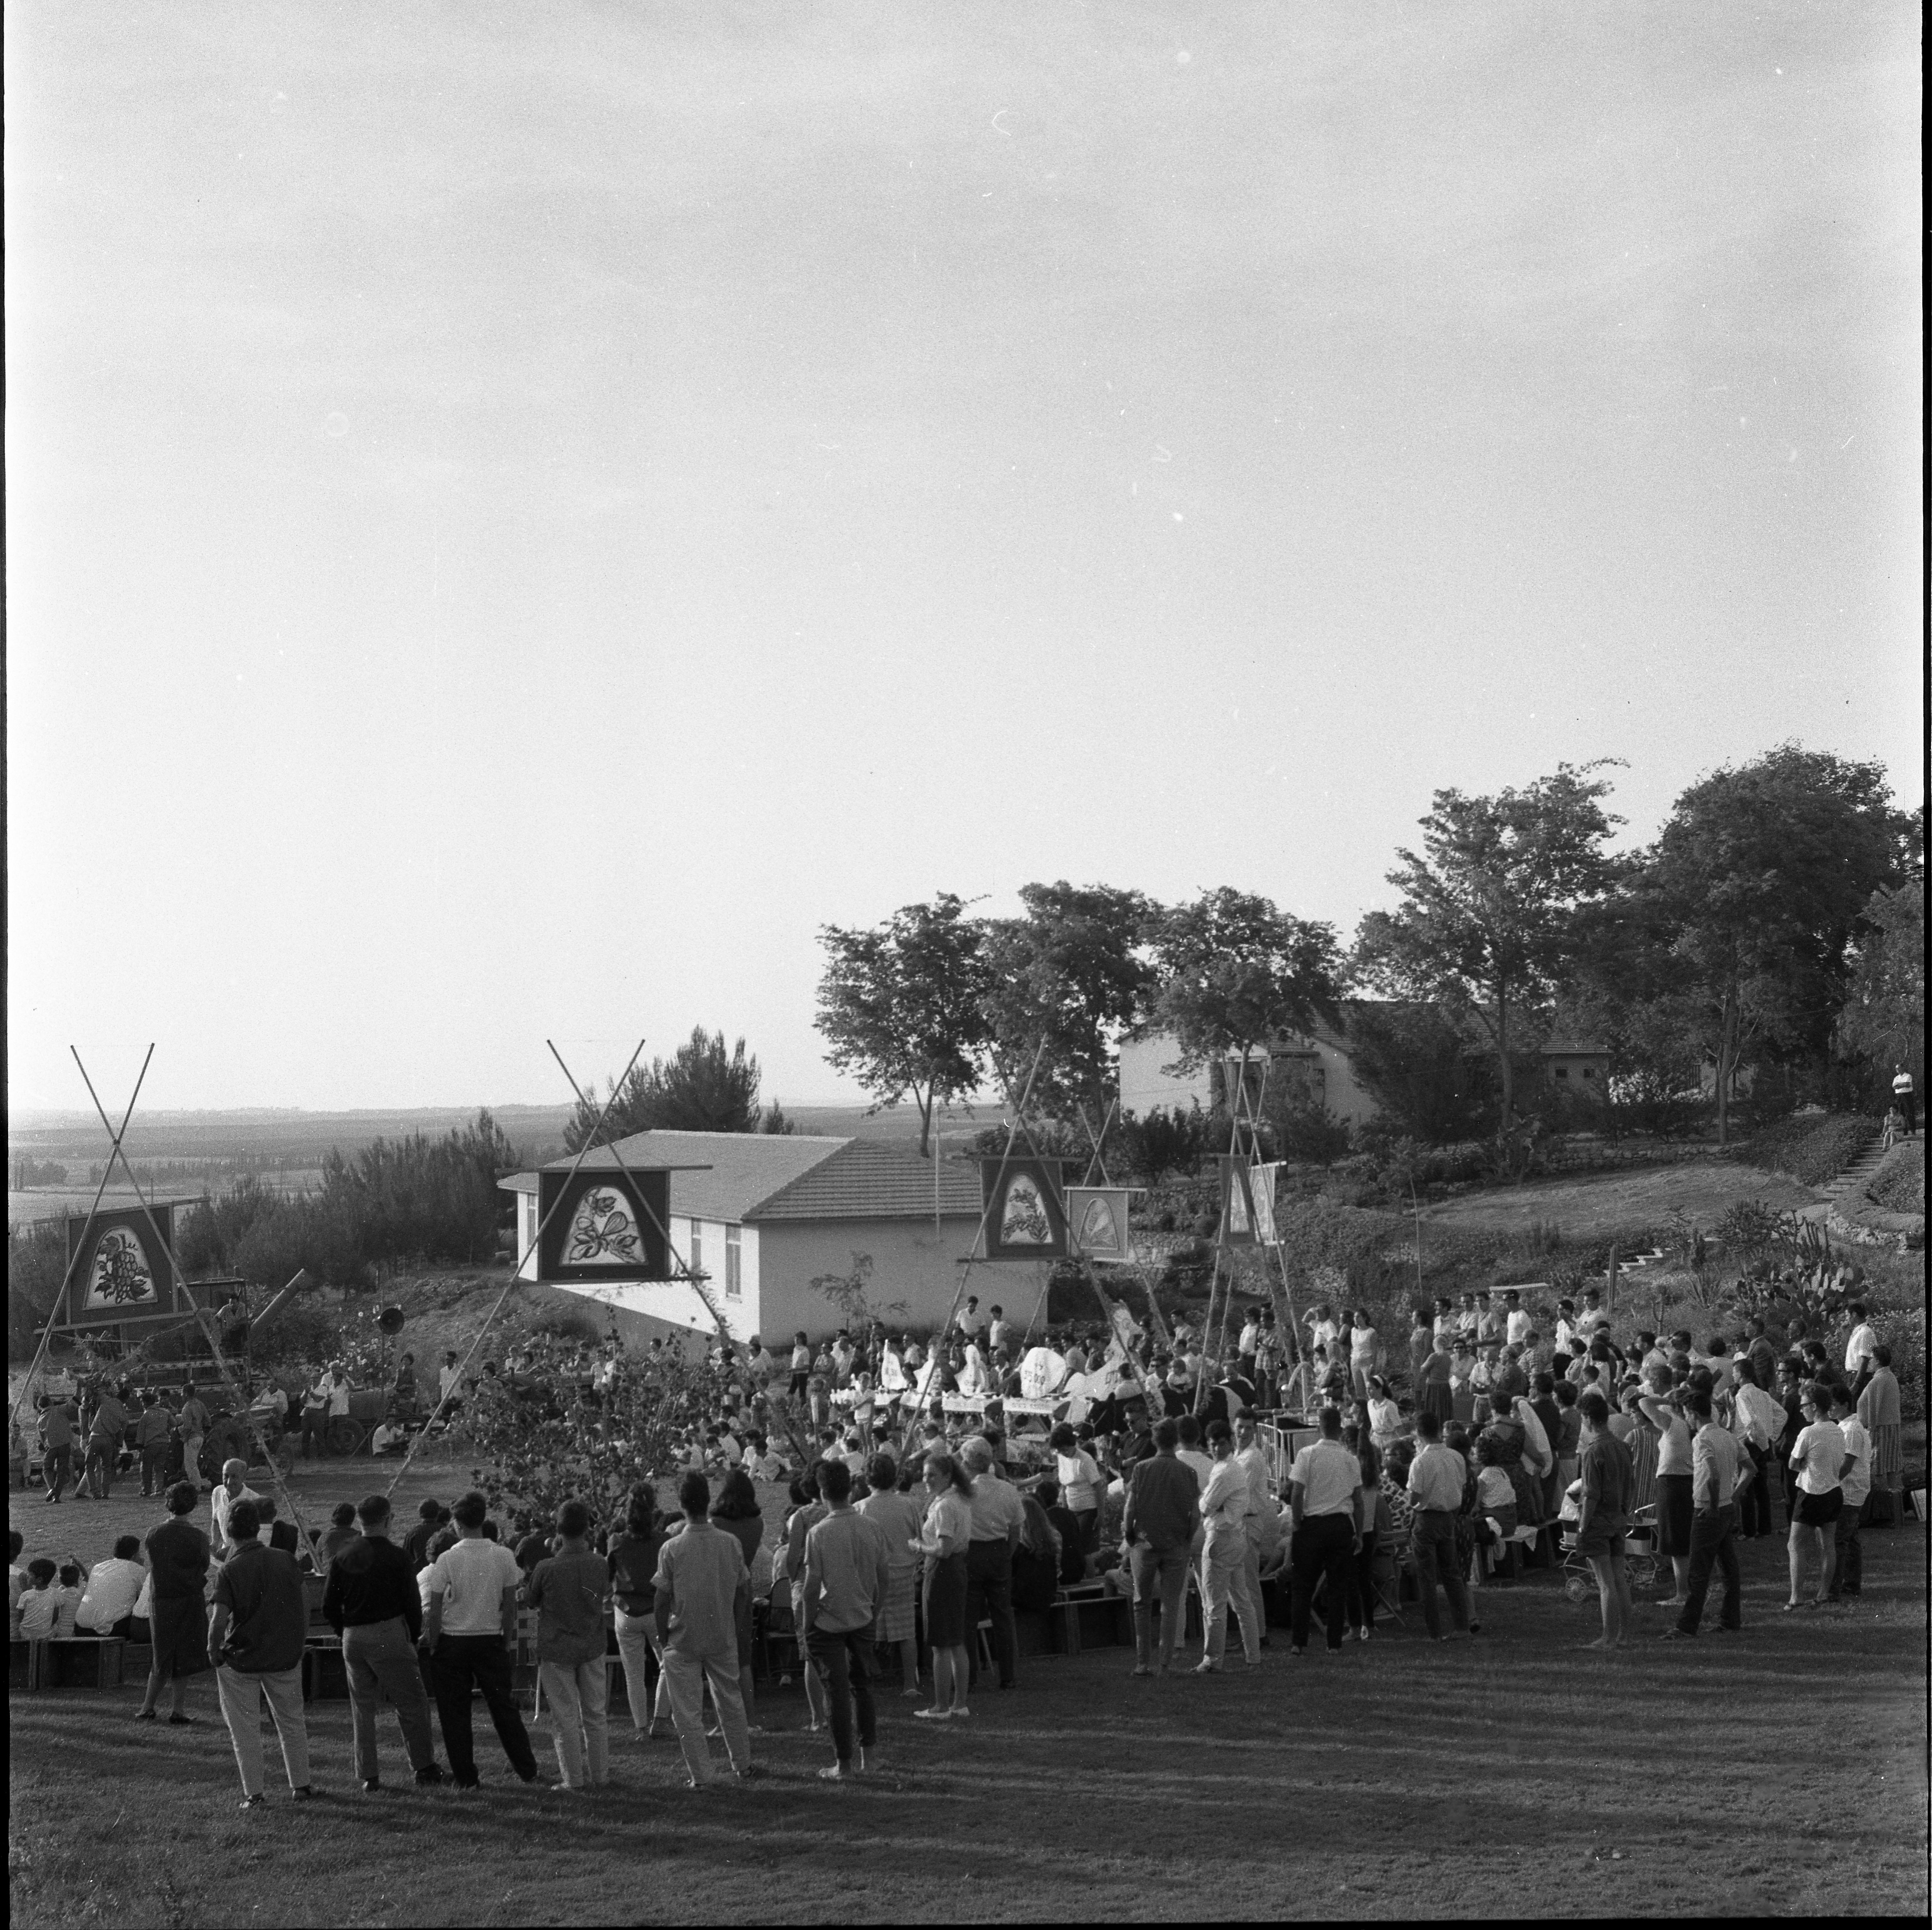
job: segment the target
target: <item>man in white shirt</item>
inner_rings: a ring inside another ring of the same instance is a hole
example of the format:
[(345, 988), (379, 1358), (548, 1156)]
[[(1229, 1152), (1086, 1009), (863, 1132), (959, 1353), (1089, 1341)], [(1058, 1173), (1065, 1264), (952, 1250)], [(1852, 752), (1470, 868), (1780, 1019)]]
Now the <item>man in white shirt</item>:
[(1853, 1326), (1846, 1341), (1844, 1362), (1844, 1373), (1852, 1378), (1852, 1391), (1855, 1399), (1870, 1380), (1874, 1368), (1873, 1356), (1878, 1343), (1874, 1329), (1868, 1323), (1866, 1308), (1862, 1303), (1853, 1302), (1846, 1310)]
[(1906, 1136), (1911, 1137), (1916, 1131), (1916, 1081), (1912, 1074), (1901, 1064), (1895, 1064), (1895, 1073), (1891, 1084), (1894, 1101), (1902, 1115)]
[(439, 1373), (439, 1398), (446, 1408), (454, 1399), (458, 1393), (460, 1377), (458, 1356), (454, 1350), (446, 1350)]
[(1243, 1416), (1233, 1423), (1236, 1448), (1234, 1459), (1246, 1479), (1249, 1491), (1249, 1511), (1246, 1522), (1247, 1544), (1242, 1578), (1252, 1608), (1256, 1626), (1262, 1629), (1261, 1647), (1268, 1647), (1260, 1578), (1262, 1564), (1268, 1550), (1264, 1547), (1266, 1519), (1274, 1514), (1275, 1507), (1267, 1457), (1259, 1445), (1257, 1422), (1251, 1416)]
[(1755, 1477), (1732, 1433), (1716, 1423), (1709, 1396), (1694, 1388), (1682, 1395), (1683, 1411), (1696, 1430), (1693, 1440), (1693, 1512), (1688, 1572), (1684, 1588), (1684, 1602), (1676, 1623), (1663, 1633), (1662, 1639), (1682, 1639), (1697, 1635), (1714, 1566), (1722, 1572), (1724, 1589), (1719, 1626), (1730, 1632), (1741, 1627), (1742, 1575), (1736, 1545), (1738, 1491)]
[(1871, 1485), (1873, 1445), (1869, 1431), (1858, 1416), (1856, 1400), (1844, 1386), (1834, 1387), (1831, 1395), (1832, 1416), (1843, 1437), (1847, 1461), (1840, 1479), (1841, 1509), (1834, 1526), (1835, 1544), (1834, 1573), (1826, 1599), (1833, 1602), (1857, 1599), (1862, 1593), (1862, 1553), (1858, 1531)]
[(1531, 1315), (1521, 1305), (1520, 1293), (1513, 1290), (1506, 1293), (1505, 1340), (1508, 1344), (1522, 1344), (1526, 1343), (1530, 1330)]
[(1002, 1306), (996, 1303), (991, 1308), (991, 1319), (988, 1332), (988, 1347), (995, 1350), (1010, 1344), (1015, 1338), (1012, 1325), (1005, 1317)]
[(238, 1501), (259, 1502), (262, 1497), (246, 1484), (247, 1464), (238, 1458), (232, 1458), (224, 1463), (221, 1480), (213, 1491), (212, 1505), (215, 1553), (224, 1558), (235, 1548), (228, 1533), (229, 1515)]
[(130, 1635), (132, 1629), (128, 1626), (147, 1576), (147, 1570), (140, 1560), (140, 1542), (136, 1536), (125, 1535), (116, 1539), (112, 1556), (97, 1563), (87, 1576), (85, 1590), (75, 1617), (79, 1630), (99, 1635)]
[(488, 1502), (473, 1489), (457, 1500), (452, 1513), (460, 1539), (432, 1563), (422, 1579), (421, 1590), (427, 1611), (423, 1642), (430, 1653), (438, 1712), (453, 1781), (458, 1788), (476, 1788), (480, 1780), (474, 1757), (471, 1704), (472, 1688), (481, 1688), (511, 1767), (526, 1785), (538, 1780), (536, 1758), (512, 1689), (512, 1656), (516, 1638), (517, 1593), (523, 1578), (511, 1551), (483, 1536)]
[(1360, 1546), (1359, 1510), (1361, 1475), (1359, 1458), (1340, 1439), (1341, 1415), (1331, 1406), (1321, 1410), (1322, 1438), (1298, 1452), (1289, 1470), (1288, 1495), (1294, 1529), (1290, 1557), (1292, 1571), (1291, 1653), (1298, 1658), (1305, 1652), (1310, 1633), (1313, 1596), (1321, 1578), (1326, 1577), (1328, 1594), (1325, 1615), (1328, 1648), (1334, 1652), (1342, 1647), (1354, 1555)]
[(986, 1325), (986, 1317), (980, 1311), (976, 1296), (969, 1296), (964, 1307), (958, 1316), (956, 1323), (962, 1335), (969, 1341), (976, 1338)]
[(1257, 1602), (1250, 1600), (1244, 1572), (1248, 1551), (1247, 1518), (1252, 1505), (1246, 1473), (1235, 1458), (1232, 1431), (1225, 1421), (1211, 1422), (1206, 1434), (1213, 1458), (1199, 1504), (1205, 1533), (1201, 1574), (1204, 1620), (1204, 1653), (1196, 1673), (1220, 1673), (1224, 1666), (1228, 1613), (1232, 1608), (1240, 1629), (1245, 1659), (1250, 1668), (1258, 1666), (1261, 1626)]

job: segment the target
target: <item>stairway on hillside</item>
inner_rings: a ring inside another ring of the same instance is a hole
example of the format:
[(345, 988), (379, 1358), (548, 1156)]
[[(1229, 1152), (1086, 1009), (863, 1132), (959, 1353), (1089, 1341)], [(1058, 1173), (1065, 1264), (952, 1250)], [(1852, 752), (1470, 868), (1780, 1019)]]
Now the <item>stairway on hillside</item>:
[(1828, 1205), (1837, 1204), (1847, 1197), (1862, 1194), (1886, 1155), (1882, 1137), (1875, 1137), (1822, 1188)]

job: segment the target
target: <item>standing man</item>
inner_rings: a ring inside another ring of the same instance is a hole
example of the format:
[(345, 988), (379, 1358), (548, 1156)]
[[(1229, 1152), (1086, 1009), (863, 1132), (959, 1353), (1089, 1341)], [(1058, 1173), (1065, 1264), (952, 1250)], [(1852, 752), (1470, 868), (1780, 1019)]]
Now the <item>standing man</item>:
[(110, 1499), (112, 1479), (118, 1467), (118, 1457), (130, 1421), (128, 1410), (112, 1387), (104, 1389), (94, 1407), (89, 1424), (82, 1491), (99, 1500)]
[(1442, 1442), (1442, 1419), (1431, 1410), (1418, 1415), (1415, 1428), (1420, 1445), (1411, 1467), (1407, 1488), (1412, 1506), (1412, 1548), (1427, 1632), (1432, 1641), (1443, 1641), (1436, 1592), (1438, 1581), (1448, 1599), (1455, 1630), (1474, 1635), (1480, 1626), (1470, 1619), (1468, 1599), (1456, 1553), (1454, 1522), (1461, 1509), (1468, 1467), (1461, 1455)]
[(322, 1442), (326, 1432), (330, 1397), (326, 1380), (319, 1374), (316, 1381), (306, 1388), (303, 1395), (301, 1418), (301, 1454), (304, 1459), (314, 1459), (317, 1444)]
[(1257, 1423), (1251, 1415), (1244, 1415), (1234, 1423), (1236, 1461), (1247, 1480), (1250, 1506), (1246, 1521), (1246, 1543), (1241, 1580), (1252, 1608), (1262, 1647), (1269, 1646), (1260, 1579), (1265, 1518), (1274, 1507), (1268, 1458), (1259, 1445)]
[(1260, 1627), (1258, 1617), (1248, 1598), (1242, 1572), (1247, 1554), (1247, 1517), (1250, 1506), (1246, 1472), (1234, 1458), (1233, 1434), (1226, 1421), (1211, 1422), (1206, 1435), (1213, 1458), (1210, 1473), (1198, 1504), (1205, 1533), (1201, 1574), (1204, 1621), (1204, 1653), (1196, 1674), (1220, 1673), (1224, 1665), (1228, 1614), (1232, 1610), (1238, 1624), (1246, 1663), (1250, 1668), (1258, 1667)]
[(674, 1722), (693, 1788), (708, 1788), (716, 1779), (702, 1719), (704, 1689), (708, 1681), (730, 1765), (740, 1778), (752, 1773), (749, 1734), (740, 1690), (736, 1647), (737, 1602), (749, 1585), (748, 1571), (739, 1539), (710, 1521), (709, 1485), (702, 1473), (693, 1470), (682, 1476), (678, 1498), (686, 1519), (683, 1530), (663, 1544), (653, 1581), (653, 1615)]
[(196, 1484), (198, 1494), (203, 1485), (201, 1464), (202, 1448), (210, 1422), (209, 1413), (191, 1378), (186, 1381), (178, 1419), (183, 1448), (182, 1478)]
[(439, 1399), (446, 1415), (458, 1404), (460, 1374), (458, 1354), (453, 1349), (445, 1352), (438, 1375)]
[(1895, 1062), (1895, 1071), (1892, 1085), (1894, 1101), (1903, 1116), (1905, 1135), (1910, 1137), (1916, 1131), (1916, 1082), (1912, 1074), (1902, 1063)]
[(1862, 1554), (1858, 1532), (1865, 1504), (1871, 1488), (1873, 1456), (1871, 1436), (1858, 1417), (1857, 1403), (1852, 1393), (1840, 1384), (1831, 1390), (1832, 1415), (1844, 1438), (1846, 1458), (1840, 1473), (1841, 1507), (1835, 1524), (1834, 1566), (1827, 1599), (1835, 1602), (1862, 1594)]
[[(809, 1529), (805, 1540), (802, 1625), (811, 1662), (826, 1680), (836, 1761), (818, 1773), (823, 1780), (844, 1780), (871, 1766), (868, 1758), (876, 1746), (876, 1716), (867, 1663), (879, 1613), (889, 1592), (892, 1555), (885, 1530), (852, 1506), (850, 1468), (843, 1461), (826, 1461), (820, 1467), (820, 1493), (830, 1512)], [(856, 1701), (858, 1718), (857, 1753), (854, 1755), (852, 1707)]]
[(1861, 1302), (1852, 1302), (1846, 1308), (1846, 1314), (1853, 1325), (1845, 1347), (1844, 1365), (1845, 1374), (1851, 1378), (1851, 1391), (1854, 1401), (1870, 1380), (1875, 1367), (1874, 1354), (1878, 1344), (1876, 1333), (1868, 1321), (1866, 1307)]
[[(226, 1558), (236, 1544), (231, 1530), (232, 1512), (239, 1502), (259, 1503), (263, 1497), (246, 1485), (247, 1464), (239, 1458), (230, 1458), (223, 1464), (220, 1481), (213, 1492), (212, 1509), (215, 1555)], [(249, 1516), (252, 1524), (240, 1539), (252, 1539), (260, 1520), (251, 1506)]]
[(1361, 1545), (1358, 1524), (1362, 1473), (1359, 1456), (1342, 1441), (1340, 1410), (1327, 1406), (1320, 1413), (1321, 1439), (1299, 1451), (1290, 1469), (1288, 1489), (1292, 1531), (1292, 1654), (1302, 1656), (1308, 1641), (1313, 1596), (1318, 1581), (1325, 1577), (1328, 1591), (1327, 1644), (1332, 1653), (1343, 1647), (1354, 1556)]
[(511, 1768), (526, 1786), (538, 1779), (534, 1752), (512, 1692), (511, 1655), (516, 1635), (517, 1595), (523, 1576), (512, 1551), (482, 1533), (488, 1506), (482, 1494), (472, 1489), (460, 1497), (452, 1511), (460, 1539), (430, 1563), (426, 1581), (418, 1582), (428, 1609), (424, 1638), (431, 1655), (438, 1711), (452, 1781), (459, 1788), (476, 1788), (481, 1782), (475, 1761), (471, 1704), (472, 1689), (481, 1689)]
[(297, 1800), (313, 1797), (301, 1684), (301, 1664), (308, 1628), (308, 1611), (300, 1576), (292, 1557), (254, 1539), (260, 1524), (252, 1500), (235, 1503), (229, 1519), (235, 1548), (218, 1573), (212, 1599), (208, 1638), (208, 1660), (217, 1672), (220, 1708), (233, 1747), (244, 1794), (239, 1808), (249, 1811), (264, 1803), (264, 1763), (260, 1726), (262, 1701), (267, 1699), (292, 1794)]
[(397, 1710), (415, 1779), (421, 1785), (440, 1782), (443, 1774), (435, 1758), (427, 1697), (416, 1650), (422, 1632), (422, 1603), (409, 1558), (391, 1538), (392, 1511), (386, 1495), (373, 1493), (358, 1506), (362, 1535), (348, 1540), (330, 1564), (323, 1602), (324, 1614), (340, 1638), (350, 1695), (356, 1775), (364, 1793), (375, 1793), (380, 1787), (377, 1752), (377, 1719), (381, 1700), (385, 1695)]
[(77, 1419), (70, 1400), (64, 1395), (50, 1400), (40, 1416), (40, 1427), (43, 1452), (43, 1473), (48, 1501), (57, 1503), (62, 1500), (67, 1483), (74, 1478), (74, 1448)]
[(1505, 1292), (1504, 1341), (1508, 1345), (1523, 1346), (1528, 1343), (1531, 1326), (1531, 1314), (1522, 1306), (1520, 1291), (1510, 1290)]
[(140, 1453), (142, 1496), (150, 1498), (164, 1491), (173, 1430), (172, 1416), (152, 1390), (141, 1395), (142, 1410), (136, 1426), (136, 1445)]
[[(1025, 1527), (1024, 1506), (1016, 1491), (994, 1472), (992, 1447), (982, 1437), (976, 1437), (963, 1449), (960, 1460), (974, 1482), (970, 1503), (972, 1526), (968, 1553), (967, 1627), (971, 1632), (984, 1617), (989, 1617), (1001, 1690), (1010, 1690), (1016, 1685), (1017, 1635), (1012, 1603), (1012, 1563)], [(976, 1671), (976, 1645), (969, 1650)]]
[(1698, 1632), (1714, 1565), (1721, 1572), (1725, 1585), (1719, 1626), (1730, 1632), (1741, 1627), (1742, 1576), (1736, 1546), (1737, 1495), (1754, 1479), (1754, 1471), (1732, 1433), (1716, 1424), (1708, 1394), (1693, 1388), (1684, 1395), (1684, 1413), (1697, 1428), (1693, 1440), (1693, 1512), (1686, 1599), (1677, 1621), (1660, 1639), (1694, 1638)]
[[(1156, 1453), (1135, 1465), (1127, 1485), (1123, 1521), (1123, 1548), (1131, 1568), (1136, 1651), (1136, 1676), (1165, 1674), (1171, 1668), (1184, 1625), (1186, 1594), (1193, 1539), (1200, 1518), (1201, 1481), (1193, 1469), (1178, 1459), (1179, 1427), (1174, 1418), (1159, 1421), (1152, 1433)], [(1152, 1610), (1157, 1591), (1162, 1622), (1158, 1659), (1154, 1656)]]

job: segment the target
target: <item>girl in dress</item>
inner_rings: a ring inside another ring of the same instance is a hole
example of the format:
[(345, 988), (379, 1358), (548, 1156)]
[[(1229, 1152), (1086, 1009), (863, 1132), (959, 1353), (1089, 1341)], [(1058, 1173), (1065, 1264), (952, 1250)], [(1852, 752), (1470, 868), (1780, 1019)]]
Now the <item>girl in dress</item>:
[(908, 1545), (925, 1558), (924, 1607), (926, 1637), (933, 1656), (934, 1701), (930, 1707), (914, 1711), (916, 1717), (928, 1719), (964, 1719), (970, 1713), (966, 1701), (970, 1666), (967, 1647), (967, 1549), (970, 1539), (972, 1481), (958, 1461), (948, 1453), (933, 1452), (926, 1457), (925, 1485), (928, 1504), (921, 1534)]

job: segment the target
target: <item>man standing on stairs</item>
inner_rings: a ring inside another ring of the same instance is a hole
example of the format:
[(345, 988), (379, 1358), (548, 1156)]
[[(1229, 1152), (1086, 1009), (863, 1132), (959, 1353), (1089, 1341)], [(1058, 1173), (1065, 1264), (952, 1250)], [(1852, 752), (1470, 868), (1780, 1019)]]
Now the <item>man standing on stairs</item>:
[(1901, 1064), (1896, 1064), (1892, 1087), (1894, 1102), (1904, 1117), (1905, 1134), (1909, 1137), (1916, 1132), (1916, 1083), (1912, 1074)]

